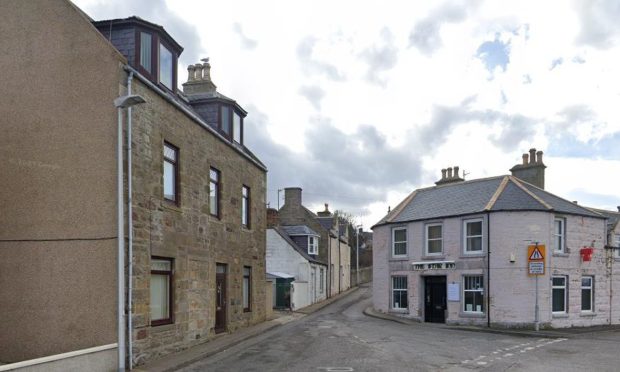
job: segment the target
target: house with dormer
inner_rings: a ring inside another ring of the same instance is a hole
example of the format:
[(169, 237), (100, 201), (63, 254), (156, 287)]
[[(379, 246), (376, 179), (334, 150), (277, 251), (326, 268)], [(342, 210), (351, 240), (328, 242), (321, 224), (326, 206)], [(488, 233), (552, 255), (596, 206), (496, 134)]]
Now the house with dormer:
[(0, 272), (0, 307), (3, 317), (0, 327), (0, 363), (12, 363), (33, 360), (54, 365), (34, 367), (43, 370), (123, 370), (210, 340), (220, 333), (227, 333), (265, 320), (265, 217), (266, 167), (247, 147), (243, 121), (248, 113), (237, 101), (220, 93), (211, 77), (211, 65), (207, 59), (189, 65), (186, 76), (176, 76), (183, 48), (164, 27), (135, 16), (121, 19), (94, 20), (68, 0), (0, 1), (0, 11), (3, 15), (0, 63), (3, 67), (2, 97), (3, 129), (0, 146), (6, 159), (1, 189)]
[(274, 292), (273, 308), (285, 308), (296, 310), (327, 299), (327, 264), (318, 259), (318, 251), (320, 235), (305, 225), (295, 225), (293, 226), (272, 226), (267, 228), (266, 263), (267, 276), (273, 278)]
[(560, 327), (620, 324), (620, 263), (609, 248), (609, 217), (545, 191), (543, 152), (532, 149), (523, 156), (523, 162), (513, 167), (509, 175), (470, 180), (460, 177), (458, 167), (444, 169), (436, 185), (415, 190), (373, 227), (373, 305), (376, 310), (426, 322), (511, 327)]
[[(297, 187), (291, 187), (284, 190), (285, 198), (285, 204), (278, 210), (272, 209), (268, 210), (268, 226), (278, 226), (288, 231), (291, 238), (296, 240), (297, 244), (305, 250), (308, 246), (308, 252), (317, 252), (310, 255), (318, 262), (327, 265), (326, 280), (326, 296), (331, 297), (351, 288), (351, 248), (348, 243), (348, 232), (344, 224), (340, 223), (338, 215), (330, 212), (326, 203), (325, 210), (315, 213), (311, 211), (302, 204), (302, 189)], [(297, 236), (301, 231), (314, 232)]]

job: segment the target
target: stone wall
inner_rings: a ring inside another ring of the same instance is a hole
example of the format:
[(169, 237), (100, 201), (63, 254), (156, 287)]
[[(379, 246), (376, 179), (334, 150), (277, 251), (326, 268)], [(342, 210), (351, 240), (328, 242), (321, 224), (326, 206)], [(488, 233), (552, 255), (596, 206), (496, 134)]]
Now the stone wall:
[[(142, 95), (148, 102), (133, 109), (133, 149), (134, 263), (133, 292), (134, 310), (133, 318), (134, 364), (140, 364), (149, 359), (180, 350), (205, 341), (214, 336), (215, 312), (215, 272), (217, 263), (227, 264), (227, 332), (265, 320), (265, 207), (266, 173), (232, 147), (221, 140), (134, 78), (133, 93)], [(174, 259), (174, 324), (150, 327), (150, 262), (152, 256), (160, 256)], [(180, 201), (177, 205), (163, 200), (163, 146), (164, 140), (179, 148), (179, 177)], [(216, 167), (221, 173), (220, 219), (209, 214), (209, 167)], [(243, 266), (252, 267), (251, 286), (251, 312), (244, 312), (242, 301)], [(251, 192), (250, 229), (241, 226), (241, 207), (242, 185), (248, 186)]]

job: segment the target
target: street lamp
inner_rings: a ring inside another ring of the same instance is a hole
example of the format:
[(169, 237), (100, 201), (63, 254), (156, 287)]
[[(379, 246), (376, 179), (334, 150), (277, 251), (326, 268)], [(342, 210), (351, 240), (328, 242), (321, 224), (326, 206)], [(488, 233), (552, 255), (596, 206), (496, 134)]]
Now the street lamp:
[[(123, 158), (122, 154), (123, 146), (123, 138), (122, 109), (128, 109), (129, 123), (131, 119), (130, 107), (146, 102), (142, 96), (136, 95), (127, 95), (118, 97), (114, 100), (114, 104), (117, 109), (118, 114), (117, 133), (117, 216), (118, 228), (117, 275), (117, 292), (118, 312), (117, 321), (118, 343), (117, 347), (118, 361), (118, 371), (125, 371), (125, 330), (124, 326), (125, 322), (125, 300), (124, 295), (125, 290), (124, 281), (124, 221), (123, 198), (124, 191), (123, 186)], [(128, 139), (130, 135), (131, 129), (128, 125)]]
[(359, 266), (359, 231), (362, 226), (361, 224), (357, 225), (356, 226), (356, 284), (359, 288), (360, 283)]

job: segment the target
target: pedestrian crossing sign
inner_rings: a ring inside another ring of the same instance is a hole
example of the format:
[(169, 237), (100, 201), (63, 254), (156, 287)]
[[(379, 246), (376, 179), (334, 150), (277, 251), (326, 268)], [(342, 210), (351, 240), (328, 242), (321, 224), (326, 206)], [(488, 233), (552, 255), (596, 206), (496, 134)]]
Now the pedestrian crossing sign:
[(544, 258), (539, 248), (537, 247), (535, 247), (535, 248), (531, 254), (530, 255), (529, 260), (543, 260)]

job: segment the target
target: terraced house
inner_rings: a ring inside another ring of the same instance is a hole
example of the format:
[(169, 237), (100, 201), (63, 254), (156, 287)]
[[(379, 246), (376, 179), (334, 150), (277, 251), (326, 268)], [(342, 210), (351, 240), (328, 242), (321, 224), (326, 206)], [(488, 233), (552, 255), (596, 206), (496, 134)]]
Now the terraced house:
[[(178, 88), (177, 63), (184, 48), (161, 26), (136, 17), (95, 22), (67, 0), (14, 1), (0, 1), (0, 11), (5, 19), (0, 26), (4, 83), (0, 106), (3, 113), (0, 147), (4, 158), (1, 184), (0, 251), (0, 315), (0, 362), (10, 363), (54, 355), (53, 362), (42, 369), (68, 370), (78, 364), (82, 370), (118, 370), (206, 341), (219, 332), (227, 332), (265, 320), (265, 203), (266, 167), (245, 145), (244, 117), (248, 114), (236, 101), (219, 93), (210, 76), (210, 64), (206, 60), (190, 66), (182, 92)], [(117, 266), (123, 279), (117, 281)]]
[(544, 190), (544, 165), (541, 152), (534, 149), (523, 155), (523, 163), (511, 168), (513, 174), (466, 181), (460, 177), (458, 167), (442, 169), (442, 177), (435, 186), (416, 190), (373, 227), (373, 302), (375, 309), (423, 321), (510, 327), (570, 327), (620, 323), (620, 261), (608, 241), (608, 226), (616, 226), (616, 222), (608, 224), (607, 216), (564, 199)]

